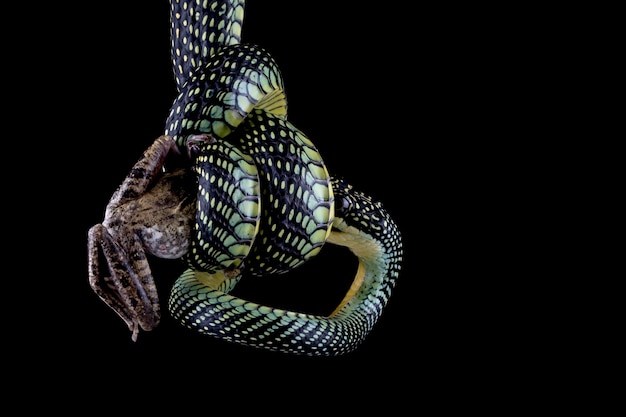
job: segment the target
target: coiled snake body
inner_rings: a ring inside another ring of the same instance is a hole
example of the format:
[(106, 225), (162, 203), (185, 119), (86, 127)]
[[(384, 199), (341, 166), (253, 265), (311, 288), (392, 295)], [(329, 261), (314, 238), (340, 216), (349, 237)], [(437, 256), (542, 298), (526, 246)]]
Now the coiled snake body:
[[(171, 54), (178, 93), (166, 123), (165, 136), (154, 147), (160, 158), (156, 168), (163, 161), (170, 142), (181, 155), (188, 149), (189, 165), (196, 178), (195, 214), (191, 211), (186, 193), (181, 193), (179, 217), (182, 225), (192, 215), (189, 226), (181, 226), (170, 246), (177, 248), (188, 267), (173, 286), (168, 302), (170, 314), (188, 328), (228, 341), (270, 350), (304, 355), (333, 356), (351, 352), (361, 344), (381, 315), (398, 277), (403, 254), (400, 230), (380, 203), (355, 189), (344, 180), (330, 177), (319, 151), (308, 137), (287, 120), (287, 101), (280, 72), (274, 59), (260, 46), (240, 43), (245, 1), (185, 1), (171, 0)], [(360, 261), (356, 276), (344, 299), (328, 317), (260, 305), (228, 294), (244, 275), (263, 276), (291, 271), (319, 253), (327, 242), (348, 247)], [(91, 282), (97, 293), (125, 319), (136, 335), (137, 322), (146, 330), (155, 326), (159, 319), (141, 318), (159, 315), (155, 294), (141, 298), (151, 312), (136, 315), (122, 285), (98, 276), (97, 267), (92, 267)], [(116, 235), (109, 220), (90, 241), (103, 241), (101, 234)], [(149, 273), (138, 273), (140, 286), (152, 289), (152, 279)], [(95, 264), (98, 256), (95, 243), (90, 243), (91, 261)], [(118, 293), (114, 298), (108, 295), (103, 281)], [(144, 173), (147, 158), (132, 171)]]

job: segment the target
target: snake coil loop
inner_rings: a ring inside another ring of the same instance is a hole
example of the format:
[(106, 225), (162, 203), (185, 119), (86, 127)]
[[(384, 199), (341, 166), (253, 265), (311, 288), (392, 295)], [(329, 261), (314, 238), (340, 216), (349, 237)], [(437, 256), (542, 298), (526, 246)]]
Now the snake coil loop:
[[(213, 1), (205, 9), (201, 3), (174, 1), (172, 5), (172, 54), (179, 92), (168, 121), (166, 132), (182, 147), (190, 135), (207, 134), (229, 145), (229, 153), (208, 145), (193, 162), (200, 179), (194, 240), (187, 261), (190, 267), (175, 283), (169, 299), (169, 310), (184, 326), (224, 340), (265, 349), (296, 354), (332, 356), (350, 352), (360, 345), (378, 319), (389, 299), (400, 269), (403, 245), (396, 225), (380, 203), (355, 190), (343, 180), (331, 179), (317, 149), (307, 137), (287, 120), (287, 103), (280, 71), (272, 57), (259, 46), (240, 43), (244, 1)], [(259, 275), (288, 272), (318, 253), (326, 242), (346, 246), (359, 258), (359, 268), (352, 286), (336, 310), (328, 317), (285, 310), (257, 304), (229, 295), (244, 272)], [(199, 29), (191, 21), (208, 23)], [(239, 180), (242, 168), (248, 184)]]

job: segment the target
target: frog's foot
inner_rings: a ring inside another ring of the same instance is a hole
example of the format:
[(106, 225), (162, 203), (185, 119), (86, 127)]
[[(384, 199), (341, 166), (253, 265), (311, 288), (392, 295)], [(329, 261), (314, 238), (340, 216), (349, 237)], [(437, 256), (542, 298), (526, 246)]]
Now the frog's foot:
[(132, 334), (132, 340), (136, 341), (140, 328), (146, 331), (152, 330), (158, 326), (160, 319), (160, 307), (157, 293), (147, 260), (144, 252), (135, 239), (129, 251), (125, 250), (112, 236), (103, 224), (97, 224), (90, 229), (88, 234), (89, 282), (95, 293), (125, 322)]

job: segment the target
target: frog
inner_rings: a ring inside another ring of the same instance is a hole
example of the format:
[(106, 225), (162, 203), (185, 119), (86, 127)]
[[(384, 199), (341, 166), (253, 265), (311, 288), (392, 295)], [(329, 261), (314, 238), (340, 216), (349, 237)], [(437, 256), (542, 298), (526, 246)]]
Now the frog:
[[(139, 330), (150, 331), (156, 328), (161, 320), (161, 309), (157, 287), (149, 262), (150, 256), (166, 259), (180, 259), (189, 251), (197, 198), (197, 178), (188, 164), (177, 162), (182, 160), (192, 161), (202, 142), (212, 142), (212, 138), (207, 135), (195, 135), (187, 141), (185, 159), (172, 137), (163, 134), (157, 138), (143, 153), (111, 197), (105, 209), (103, 221), (90, 227), (87, 234), (89, 285), (98, 297), (115, 312), (128, 326), (133, 341), (137, 341)], [(166, 164), (172, 157), (177, 163)]]

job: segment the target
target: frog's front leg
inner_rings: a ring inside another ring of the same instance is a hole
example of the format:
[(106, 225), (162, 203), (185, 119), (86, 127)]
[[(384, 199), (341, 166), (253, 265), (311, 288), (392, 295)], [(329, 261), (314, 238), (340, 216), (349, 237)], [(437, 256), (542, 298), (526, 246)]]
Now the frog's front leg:
[(146, 150), (111, 198), (107, 206), (105, 216), (105, 221), (110, 217), (115, 216), (114, 211), (128, 202), (136, 199), (145, 193), (154, 182), (160, 173), (165, 163), (165, 159), (170, 152), (179, 153), (177, 146), (171, 137), (163, 135), (156, 139), (154, 143)]

